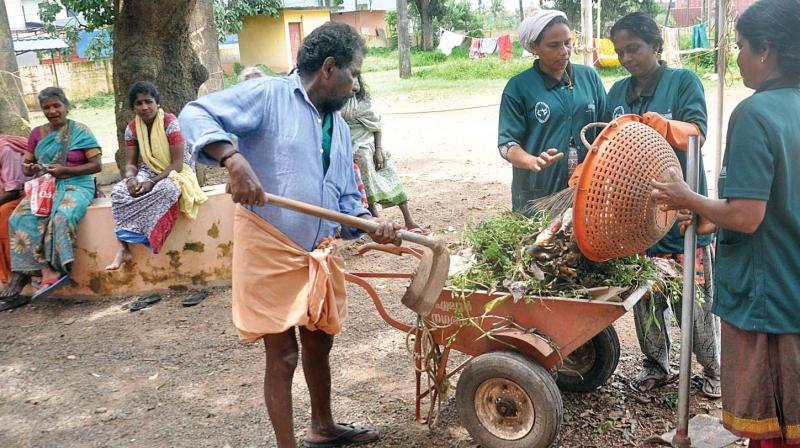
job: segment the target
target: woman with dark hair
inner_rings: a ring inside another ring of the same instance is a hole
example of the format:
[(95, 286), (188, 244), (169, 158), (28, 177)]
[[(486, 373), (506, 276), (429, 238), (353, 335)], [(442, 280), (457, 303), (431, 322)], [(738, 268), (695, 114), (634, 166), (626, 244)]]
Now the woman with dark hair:
[(28, 176), (48, 174), (56, 178), (56, 189), (49, 216), (34, 215), (27, 195), (19, 204), (9, 220), (12, 271), (16, 274), (9, 287), (18, 295), (33, 275), (42, 277), (38, 291), (34, 294), (33, 299), (43, 298), (68, 281), (71, 265), (74, 260), (74, 250), (78, 224), (85, 214), (95, 195), (95, 184), (92, 175), (101, 170), (101, 149), (96, 139), (86, 126), (67, 118), (69, 111), (69, 102), (62, 89), (55, 87), (49, 87), (39, 92), (38, 99), (48, 123), (34, 129), (28, 139), (28, 150), (23, 157), (23, 173)]
[(137, 116), (128, 125), (125, 132), (126, 152), (125, 178), (114, 187), (111, 194), (112, 212), (115, 223), (115, 231), (120, 247), (114, 261), (105, 268), (111, 270), (119, 269), (122, 264), (133, 258), (129, 247), (130, 242), (144, 244), (157, 254), (173, 227), (180, 211), (190, 219), (196, 218), (200, 205), (208, 199), (200, 187), (193, 169), (193, 162), (186, 148), (177, 117), (172, 114), (165, 114), (160, 107), (161, 97), (155, 85), (149, 82), (139, 81), (131, 86), (128, 94), (129, 106)]
[[(659, 27), (651, 17), (644, 13), (636, 12), (623, 17), (613, 25), (610, 36), (621, 63), (631, 75), (616, 82), (608, 92), (604, 121), (610, 121), (624, 114), (634, 114), (642, 116), (645, 123), (661, 131), (669, 125), (670, 132), (666, 134), (680, 162), (682, 169), (686, 169), (687, 134), (699, 134), (702, 141), (707, 129), (707, 113), (703, 87), (698, 77), (691, 71), (666, 67), (660, 59), (663, 43)], [(646, 391), (665, 385), (670, 378), (671, 312), (666, 298), (660, 294), (652, 294), (649, 299), (638, 302), (634, 309), (635, 326), (641, 349), (645, 356), (642, 370), (632, 383), (637, 390)], [(721, 397), (719, 355), (719, 321), (711, 312), (712, 302), (712, 257), (710, 249), (711, 235), (705, 235), (698, 239), (696, 258), (697, 281), (704, 299), (701, 306), (695, 301), (694, 322), (690, 325), (694, 332), (693, 351), (704, 370), (702, 392), (709, 398)], [(647, 255), (683, 262), (683, 238), (677, 223), (665, 237), (647, 251)], [(701, 159), (699, 192), (707, 194), (706, 178)]]
[(800, 447), (800, 300), (797, 289), (800, 264), (800, 110), (800, 0), (759, 0), (742, 13), (737, 23), (738, 64), (746, 86), (757, 91), (739, 104), (730, 117), (724, 158), (719, 178), (719, 200), (692, 193), (676, 172), (672, 181), (664, 183), (654, 182), (654, 198), (668, 209), (688, 209), (699, 216), (702, 228), (710, 222), (719, 226), (716, 264), (718, 274), (713, 312), (722, 319), (722, 356), (723, 424), (734, 434), (751, 439), (748, 446), (760, 448)]
[(373, 109), (370, 96), (360, 74), (358, 77), (359, 91), (347, 101), (341, 112), (350, 129), (353, 148), (354, 160), (360, 172), (360, 176), (363, 180), (368, 208), (374, 218), (378, 216), (375, 204), (379, 204), (384, 207), (398, 206), (403, 214), (405, 226), (408, 230), (424, 233), (430, 233), (418, 226), (411, 216), (408, 206), (408, 200), (398, 174), (388, 152), (384, 151), (382, 147), (381, 118)]
[(554, 194), (566, 188), (570, 177), (579, 163), (585, 158), (587, 151), (580, 143), (580, 130), (587, 124), (598, 120), (605, 106), (605, 90), (598, 74), (590, 67), (571, 64), (572, 42), (570, 25), (563, 11), (538, 10), (519, 25), (520, 42), (523, 47), (538, 57), (531, 68), (511, 78), (503, 91), (499, 113), (498, 146), (501, 157), (513, 164), (512, 197), (513, 211), (524, 212), (528, 207), (529, 201)]

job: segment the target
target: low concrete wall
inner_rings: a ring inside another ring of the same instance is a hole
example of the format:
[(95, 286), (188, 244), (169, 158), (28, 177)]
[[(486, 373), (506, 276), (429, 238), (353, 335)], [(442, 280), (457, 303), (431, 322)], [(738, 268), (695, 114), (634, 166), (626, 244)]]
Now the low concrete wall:
[(112, 64), (110, 59), (91, 62), (59, 63), (20, 67), (20, 75), (25, 103), (30, 110), (39, 110), (37, 95), (43, 89), (50, 86), (61, 86), (69, 99), (87, 98), (95, 95), (113, 92)]
[(229, 283), (231, 274), (234, 203), (225, 192), (225, 184), (204, 188), (210, 200), (202, 206), (195, 221), (180, 217), (159, 254), (155, 255), (143, 245), (131, 245), (134, 259), (118, 271), (107, 271), (103, 268), (112, 261), (118, 248), (111, 211), (110, 198), (96, 199), (79, 226), (76, 255), (71, 277), (77, 285), (63, 288), (58, 291), (58, 296), (104, 296), (130, 294), (195, 286), (217, 285)]

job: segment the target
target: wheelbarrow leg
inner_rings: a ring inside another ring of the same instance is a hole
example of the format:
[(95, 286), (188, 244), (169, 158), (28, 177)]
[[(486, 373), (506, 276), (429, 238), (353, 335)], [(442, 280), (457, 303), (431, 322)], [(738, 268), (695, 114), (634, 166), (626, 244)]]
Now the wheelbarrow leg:
[(416, 370), (415, 368), (416, 397), (415, 410), (415, 421), (418, 423), (422, 423), (421, 408), (422, 395), (421, 390), (421, 371), (422, 367), (421, 354), (421, 345), (418, 330), (415, 334), (415, 345), (414, 349)]

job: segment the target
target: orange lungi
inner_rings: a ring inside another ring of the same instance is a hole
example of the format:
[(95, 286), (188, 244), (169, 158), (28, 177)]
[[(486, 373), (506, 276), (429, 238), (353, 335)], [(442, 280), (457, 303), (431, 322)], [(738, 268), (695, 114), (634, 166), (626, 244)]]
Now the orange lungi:
[(11, 268), (10, 253), (10, 240), (8, 222), (9, 218), (19, 203), (22, 199), (22, 197), (19, 198), (0, 205), (0, 251), (2, 252), (0, 255), (0, 280), (4, 283), (8, 283), (10, 279)]
[(333, 245), (309, 252), (300, 247), (267, 221), (241, 206), (237, 206), (234, 221), (234, 237), (232, 271), (232, 284), (233, 298), (232, 309), (233, 321), (242, 340), (253, 342), (268, 334), (277, 334), (301, 325), (312, 331), (319, 330), (332, 335), (339, 333), (347, 312), (344, 272), (344, 262)]

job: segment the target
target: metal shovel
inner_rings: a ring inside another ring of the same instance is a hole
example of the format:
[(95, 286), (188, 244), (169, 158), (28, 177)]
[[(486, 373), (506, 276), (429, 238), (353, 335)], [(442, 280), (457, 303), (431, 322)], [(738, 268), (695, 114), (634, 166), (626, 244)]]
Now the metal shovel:
[[(439, 239), (429, 237), (406, 231), (398, 231), (400, 239), (424, 246), (422, 258), (410, 285), (407, 289), (402, 299), (403, 304), (423, 317), (430, 314), (447, 280), (450, 261), (450, 255), (444, 242)], [(380, 225), (372, 221), (348, 215), (303, 202), (265, 193), (268, 204), (329, 220), (370, 232), (376, 231)]]

